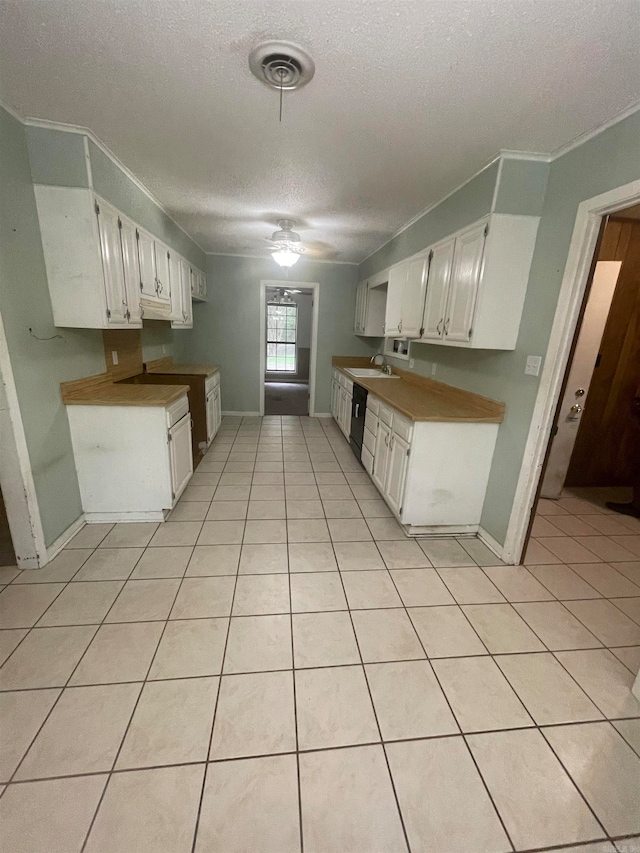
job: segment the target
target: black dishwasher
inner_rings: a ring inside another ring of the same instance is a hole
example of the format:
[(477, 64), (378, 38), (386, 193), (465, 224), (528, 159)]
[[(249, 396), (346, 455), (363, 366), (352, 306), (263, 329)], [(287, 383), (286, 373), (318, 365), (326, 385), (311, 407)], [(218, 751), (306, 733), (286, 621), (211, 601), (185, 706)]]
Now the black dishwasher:
[(352, 402), (351, 419), (350, 444), (355, 455), (360, 462), (361, 455), (365, 424), (365, 417), (368, 391), (354, 382), (352, 393), (353, 393)]

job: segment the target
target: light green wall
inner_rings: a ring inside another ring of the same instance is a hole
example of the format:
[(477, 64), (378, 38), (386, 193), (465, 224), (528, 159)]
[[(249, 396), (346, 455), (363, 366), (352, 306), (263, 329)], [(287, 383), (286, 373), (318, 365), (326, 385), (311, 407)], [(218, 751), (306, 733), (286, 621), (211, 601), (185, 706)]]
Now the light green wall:
[(542, 212), (550, 167), (548, 163), (537, 161), (503, 158), (501, 166), (495, 201), (495, 212), (507, 214), (540, 216)]
[(182, 356), (193, 361), (220, 364), (222, 376), (222, 406), (225, 411), (258, 411), (260, 390), (260, 280), (270, 280), (318, 282), (320, 286), (317, 365), (316, 378), (316, 412), (330, 412), (331, 359), (333, 355), (372, 355), (378, 342), (356, 338), (353, 334), (357, 267), (351, 265), (320, 263), (301, 259), (288, 275), (270, 259), (250, 258), (210, 254), (207, 265), (207, 303), (194, 303), (194, 329), (187, 336)]
[(89, 139), (89, 148), (94, 190), (126, 215), (183, 256), (200, 269), (205, 270), (206, 256), (202, 249), (182, 231), (164, 211), (156, 204), (99, 148)]
[(181, 360), (182, 345), (191, 331), (184, 329), (171, 329), (169, 322), (156, 320), (145, 320), (141, 335), (143, 359), (145, 362), (169, 356), (173, 357), (176, 362)]
[(85, 151), (84, 136), (55, 129), (27, 126), (26, 133), (32, 179), (32, 183), (74, 187), (88, 187), (88, 164)]
[(498, 173), (499, 163), (494, 161), (457, 191), (427, 213), (365, 260), (359, 267), (359, 278), (363, 279), (400, 261), (414, 254), (488, 214), (491, 210)]
[[(30, 168), (25, 127), (0, 107), (0, 297), (0, 312), (3, 320), (42, 521), (46, 544), (50, 545), (82, 512), (66, 411), (60, 400), (59, 383), (105, 370), (101, 334), (98, 330), (55, 329), (53, 323)], [(40, 341), (29, 335), (30, 326), (38, 337), (54, 339)]]
[[(540, 379), (524, 375), (526, 355), (545, 355), (579, 202), (640, 178), (640, 113), (635, 113), (546, 166), (540, 163), (531, 163), (526, 168), (521, 160), (503, 164), (504, 176), (497, 191), (496, 204), (502, 212), (521, 213), (541, 211), (541, 218), (516, 350), (507, 352), (470, 350), (412, 343), (410, 353), (418, 373), (431, 376), (431, 365), (436, 365), (436, 379), (507, 403), (505, 418), (500, 428), (481, 523), (498, 542), (504, 542)], [(367, 262), (360, 267), (360, 279), (382, 268), (384, 264), (373, 267)], [(387, 251), (398, 260), (420, 249), (399, 256), (396, 246)], [(406, 368), (408, 362), (393, 360), (398, 366)], [(549, 176), (543, 195), (545, 168)], [(426, 215), (438, 218), (437, 208)], [(450, 208), (454, 197), (445, 202)]]

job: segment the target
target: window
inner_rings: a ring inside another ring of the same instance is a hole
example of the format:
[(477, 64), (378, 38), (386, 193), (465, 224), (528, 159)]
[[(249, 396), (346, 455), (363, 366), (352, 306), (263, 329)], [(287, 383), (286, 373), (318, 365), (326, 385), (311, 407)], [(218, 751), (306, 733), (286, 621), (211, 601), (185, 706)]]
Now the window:
[(295, 373), (297, 369), (296, 358), (297, 304), (267, 303), (267, 363), (266, 368), (268, 372), (290, 372)]

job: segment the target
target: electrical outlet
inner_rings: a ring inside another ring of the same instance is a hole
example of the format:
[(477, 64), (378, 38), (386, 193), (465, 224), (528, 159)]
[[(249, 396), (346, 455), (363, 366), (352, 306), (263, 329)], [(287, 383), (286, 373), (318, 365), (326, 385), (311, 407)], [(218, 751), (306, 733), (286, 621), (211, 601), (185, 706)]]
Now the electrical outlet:
[(525, 370), (525, 374), (535, 376), (539, 376), (542, 360), (542, 356), (528, 356), (526, 362)]
[(163, 355), (166, 354), (166, 347), (164, 344), (162, 347), (162, 351)]
[(432, 377), (436, 375), (437, 364), (435, 363), (433, 363), (431, 367), (431, 375)]
[(412, 369), (415, 367), (415, 359), (411, 358), (409, 360), (409, 368)]
[(118, 355), (117, 351), (112, 351), (112, 362), (114, 366), (118, 365)]

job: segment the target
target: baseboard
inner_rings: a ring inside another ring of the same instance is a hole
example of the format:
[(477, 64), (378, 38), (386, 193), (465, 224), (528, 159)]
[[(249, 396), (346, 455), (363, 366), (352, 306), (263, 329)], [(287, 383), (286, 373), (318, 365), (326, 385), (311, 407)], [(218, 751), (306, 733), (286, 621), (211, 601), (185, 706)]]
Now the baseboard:
[(333, 417), (332, 413), (328, 412), (329, 413), (317, 413), (317, 412), (312, 415), (313, 417), (322, 418), (331, 418)]
[(257, 411), (222, 411), (222, 416), (245, 417), (259, 417), (261, 412)]
[(432, 537), (454, 537), (475, 536), (478, 530), (478, 525), (435, 525), (431, 526), (404, 525), (404, 530), (408, 536), (425, 538)]
[(146, 522), (163, 522), (165, 519), (165, 512), (161, 511), (156, 511), (116, 512), (103, 512), (85, 513), (85, 519), (88, 524), (95, 523), (123, 523)]
[(502, 545), (483, 528), (479, 526), (477, 535), (480, 540), (494, 553), (502, 560), (504, 560), (504, 549)]
[(57, 555), (85, 524), (85, 515), (81, 514), (51, 545), (46, 548), (46, 557), (45, 562), (41, 563), (41, 567), (47, 564), (57, 556)]

